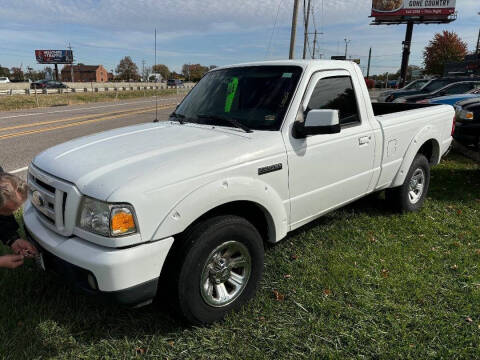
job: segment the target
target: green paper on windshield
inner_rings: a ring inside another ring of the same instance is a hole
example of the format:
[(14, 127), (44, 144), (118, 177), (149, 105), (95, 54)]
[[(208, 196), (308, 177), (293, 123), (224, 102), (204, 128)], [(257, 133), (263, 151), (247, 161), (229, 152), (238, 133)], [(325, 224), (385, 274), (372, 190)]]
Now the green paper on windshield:
[(228, 83), (226, 100), (225, 103), (225, 113), (229, 113), (236, 93), (238, 85), (238, 77), (233, 77), (229, 83)]

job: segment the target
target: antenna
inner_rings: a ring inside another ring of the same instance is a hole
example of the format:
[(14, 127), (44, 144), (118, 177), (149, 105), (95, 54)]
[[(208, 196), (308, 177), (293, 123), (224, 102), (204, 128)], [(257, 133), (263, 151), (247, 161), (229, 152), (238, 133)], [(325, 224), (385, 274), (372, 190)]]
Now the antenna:
[[(156, 88), (155, 91), (155, 118), (154, 122), (159, 122), (158, 117), (158, 92)], [(157, 53), (156, 48), (157, 43), (156, 42), (156, 27), (155, 29), (155, 55), (154, 68), (156, 72)], [(157, 84), (155, 87), (157, 88)]]

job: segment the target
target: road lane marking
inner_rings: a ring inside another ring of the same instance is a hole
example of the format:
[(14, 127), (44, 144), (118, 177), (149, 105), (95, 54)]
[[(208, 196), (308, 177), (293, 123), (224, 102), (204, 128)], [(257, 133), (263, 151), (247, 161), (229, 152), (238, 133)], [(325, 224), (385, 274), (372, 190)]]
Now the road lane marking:
[[(123, 114), (88, 120), (71, 123), (43, 129), (31, 130), (10, 134), (0, 135), (0, 140), (12, 138), (20, 136), (24, 136), (33, 134), (46, 132), (55, 130), (60, 129), (88, 124), (102, 121), (111, 120), (123, 117), (126, 115), (133, 115), (148, 112), (153, 110), (147, 109), (149, 110), (143, 110), (135, 112), (131, 112), (128, 114)], [(159, 106), (159, 109), (173, 108), (176, 104), (175, 105)]]
[[(62, 119), (46, 121), (42, 122), (32, 123), (17, 125), (1, 128), (0, 127), (0, 132), (16, 129), (29, 127), (33, 127), (52, 124), (57, 123), (70, 121), (84, 119), (93, 117), (98, 116), (103, 116), (116, 113), (121, 114), (126, 114), (139, 110), (143, 110), (141, 109), (135, 109), (125, 110), (118, 112), (112, 112), (93, 114), (82, 115), (80, 116)], [(146, 109), (155, 110), (155, 106), (150, 108), (144, 108), (142, 109)], [(166, 104), (169, 105), (171, 104)]]
[[(155, 102), (154, 98), (151, 100), (140, 101), (134, 102), (122, 103), (118, 103), (106, 105), (92, 107), (71, 109), (59, 110), (48, 112), (42, 112), (23, 114), (0, 117), (0, 120), (21, 117), (39, 115), (48, 115), (56, 113), (70, 112), (75, 111), (89, 110), (109, 107), (118, 106), (130, 105), (134, 104), (138, 104), (150, 102)], [(171, 100), (173, 97), (171, 98), (160, 98), (157, 100), (162, 101), (167, 100)]]

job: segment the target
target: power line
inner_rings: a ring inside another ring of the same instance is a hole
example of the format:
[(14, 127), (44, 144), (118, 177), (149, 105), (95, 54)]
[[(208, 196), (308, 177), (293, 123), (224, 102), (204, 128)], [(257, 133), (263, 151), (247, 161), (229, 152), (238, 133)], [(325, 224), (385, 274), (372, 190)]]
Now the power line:
[(277, 24), (280, 7), (283, 1), (284, 0), (279, 0), (279, 2), (277, 10), (273, 28), (272, 31), (267, 49), (265, 55), (265, 59), (267, 56), (267, 54), (271, 54), (270, 52), (272, 41)]

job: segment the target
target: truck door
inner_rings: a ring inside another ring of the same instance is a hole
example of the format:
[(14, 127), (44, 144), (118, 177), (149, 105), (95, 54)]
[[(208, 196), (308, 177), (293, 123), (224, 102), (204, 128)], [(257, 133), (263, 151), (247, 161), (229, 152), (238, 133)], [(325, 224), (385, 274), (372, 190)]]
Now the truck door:
[(363, 98), (356, 92), (349, 72), (344, 70), (337, 71), (324, 71), (315, 73), (310, 80), (296, 121), (303, 121), (309, 111), (313, 109), (338, 109), (341, 128), (340, 133), (309, 136), (302, 139), (295, 139), (290, 132), (286, 143), (289, 167), (289, 182), (291, 205), (291, 213), (290, 224), (292, 229), (301, 226), (319, 215), (361, 196), (366, 193), (373, 173), (375, 142), (372, 128), (368, 120)]

